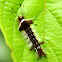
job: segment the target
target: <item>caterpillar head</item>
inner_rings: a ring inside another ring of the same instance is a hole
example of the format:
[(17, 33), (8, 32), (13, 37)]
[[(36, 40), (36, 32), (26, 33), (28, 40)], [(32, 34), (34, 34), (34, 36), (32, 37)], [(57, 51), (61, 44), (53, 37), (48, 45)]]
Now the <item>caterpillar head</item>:
[(23, 16), (19, 16), (18, 19), (19, 22), (23, 21), (21, 20), (25, 18)]

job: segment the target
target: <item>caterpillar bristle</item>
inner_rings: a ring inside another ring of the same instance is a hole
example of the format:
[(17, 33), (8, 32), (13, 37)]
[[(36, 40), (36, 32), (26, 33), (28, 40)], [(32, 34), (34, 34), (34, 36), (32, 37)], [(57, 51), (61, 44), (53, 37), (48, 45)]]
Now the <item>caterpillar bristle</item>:
[(29, 48), (32, 47), (32, 43), (30, 41), (29, 45)]
[(27, 39), (27, 42), (30, 42), (29, 36)]

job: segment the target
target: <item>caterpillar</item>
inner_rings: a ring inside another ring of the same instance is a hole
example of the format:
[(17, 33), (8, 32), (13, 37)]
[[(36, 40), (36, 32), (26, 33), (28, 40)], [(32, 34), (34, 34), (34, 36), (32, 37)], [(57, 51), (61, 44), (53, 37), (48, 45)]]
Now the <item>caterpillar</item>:
[(18, 19), (19, 23), (20, 21), (19, 30), (20, 31), (24, 30), (28, 36), (30, 40), (31, 41), (33, 46), (30, 50), (31, 52), (34, 48), (35, 49), (37, 53), (39, 58), (42, 56), (45, 56), (46, 58), (46, 55), (43, 51), (40, 45), (44, 43), (44, 42), (39, 43), (34, 34), (32, 31), (31, 27), (30, 29), (30, 24), (33, 24), (33, 21), (32, 20), (28, 20), (27, 22), (26, 18), (25, 20), (23, 16), (22, 16), (18, 17)]

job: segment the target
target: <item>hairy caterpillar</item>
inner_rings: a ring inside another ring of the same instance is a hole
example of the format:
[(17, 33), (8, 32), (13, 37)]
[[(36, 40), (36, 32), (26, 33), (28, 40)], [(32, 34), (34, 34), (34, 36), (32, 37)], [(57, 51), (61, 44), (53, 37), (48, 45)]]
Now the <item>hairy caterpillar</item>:
[(23, 16), (19, 16), (21, 17), (18, 17), (18, 21), (20, 22), (19, 31), (20, 31), (24, 30), (28, 36), (30, 40), (31, 41), (33, 46), (30, 50), (31, 52), (34, 48), (35, 49), (40, 59), (41, 56), (45, 56), (46, 58), (46, 56), (42, 49), (40, 45), (44, 43), (44, 42), (39, 43), (32, 31), (31, 27), (30, 29), (30, 24), (34, 23), (31, 21), (33, 20), (28, 20), (27, 22), (26, 18), (25, 20)]

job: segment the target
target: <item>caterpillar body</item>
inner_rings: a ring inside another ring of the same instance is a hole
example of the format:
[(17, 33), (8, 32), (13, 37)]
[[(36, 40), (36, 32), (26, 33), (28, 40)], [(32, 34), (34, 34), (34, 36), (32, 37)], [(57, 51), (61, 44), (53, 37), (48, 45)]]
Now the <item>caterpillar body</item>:
[(31, 41), (33, 46), (30, 50), (31, 52), (34, 48), (35, 49), (37, 53), (39, 58), (42, 56), (45, 56), (46, 58), (46, 56), (42, 49), (40, 45), (44, 43), (44, 42), (39, 43), (34, 34), (32, 31), (31, 27), (30, 29), (30, 24), (34, 23), (31, 21), (33, 20), (28, 20), (27, 22), (26, 18), (25, 20), (23, 16), (19, 16), (21, 17), (18, 17), (18, 21), (20, 22), (19, 31), (20, 31), (24, 30), (28, 36), (30, 40)]

